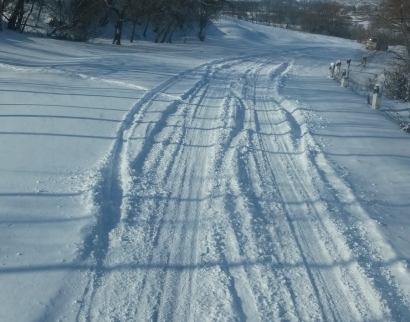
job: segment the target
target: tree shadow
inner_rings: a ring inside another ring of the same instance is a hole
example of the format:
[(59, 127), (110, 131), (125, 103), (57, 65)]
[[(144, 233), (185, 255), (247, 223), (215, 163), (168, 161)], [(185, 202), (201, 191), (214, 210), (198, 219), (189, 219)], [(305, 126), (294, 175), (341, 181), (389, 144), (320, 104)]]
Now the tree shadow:
[(63, 108), (84, 109), (96, 110), (109, 111), (113, 111), (128, 112), (129, 110), (122, 109), (106, 108), (95, 107), (83, 106), (60, 105), (56, 104), (18, 104), (12, 103), (14, 104), (8, 104), (0, 103), (0, 106), (7, 106), (22, 107), (26, 107), (30, 106), (42, 108), (42, 107)]
[(94, 136), (90, 135), (68, 134), (64, 134), (50, 133), (45, 133), (37, 132), (39, 133), (29, 132), (20, 132), (14, 131), (16, 132), (0, 132), (0, 135), (16, 135), (37, 136), (51, 136), (62, 137), (77, 138), (98, 139), (110, 140), (114, 140), (117, 138), (115, 137)]

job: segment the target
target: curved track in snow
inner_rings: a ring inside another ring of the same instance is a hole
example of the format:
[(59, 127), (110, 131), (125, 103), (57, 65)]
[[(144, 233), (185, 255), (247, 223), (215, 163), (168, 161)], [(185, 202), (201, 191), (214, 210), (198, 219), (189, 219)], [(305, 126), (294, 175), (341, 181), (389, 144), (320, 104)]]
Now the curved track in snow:
[[(366, 218), (366, 214), (345, 182), (339, 177), (310, 134), (304, 113), (297, 103), (282, 96), (279, 89), (283, 78), (290, 73), (294, 62), (283, 57), (281, 61), (254, 57), (207, 64), (175, 77), (147, 94), (129, 114), (120, 130), (97, 202), (101, 208), (101, 216), (84, 255), (92, 258), (94, 264), (77, 319), (81, 321), (384, 321), (409, 314), (405, 297), (389, 277), (393, 269), (387, 259), (383, 259), (359, 219)], [(397, 305), (389, 307), (392, 297)]]

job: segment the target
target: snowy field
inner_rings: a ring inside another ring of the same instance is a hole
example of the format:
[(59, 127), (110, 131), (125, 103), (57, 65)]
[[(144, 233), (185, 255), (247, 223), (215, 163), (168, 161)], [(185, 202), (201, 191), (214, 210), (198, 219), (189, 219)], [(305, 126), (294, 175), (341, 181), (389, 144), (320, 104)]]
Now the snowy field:
[(364, 45), (345, 40), (266, 27), (224, 18), (210, 28), (206, 42), (159, 44), (140, 41), (118, 47), (103, 39), (90, 43), (65, 42), (4, 31), (0, 33), (0, 321), (309, 321), (410, 321), (410, 137), (382, 111), (372, 110), (364, 98), (327, 77), (329, 62), (359, 57)]

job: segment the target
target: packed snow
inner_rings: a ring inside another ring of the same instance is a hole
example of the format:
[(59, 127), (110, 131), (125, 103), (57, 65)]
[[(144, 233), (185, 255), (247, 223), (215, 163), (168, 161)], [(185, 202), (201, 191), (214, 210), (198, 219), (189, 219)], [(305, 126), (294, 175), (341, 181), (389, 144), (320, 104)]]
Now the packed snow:
[(159, 44), (141, 41), (113, 47), (107, 39), (97, 39), (90, 43), (67, 42), (4, 31), (0, 38), (0, 321), (379, 321), (410, 321), (410, 199), (410, 137), (381, 110), (372, 110), (364, 95), (343, 87), (328, 76), (329, 62), (351, 60), (357, 66), (364, 46), (351, 41), (251, 24), (228, 17), (214, 22), (204, 43), (194, 41)]

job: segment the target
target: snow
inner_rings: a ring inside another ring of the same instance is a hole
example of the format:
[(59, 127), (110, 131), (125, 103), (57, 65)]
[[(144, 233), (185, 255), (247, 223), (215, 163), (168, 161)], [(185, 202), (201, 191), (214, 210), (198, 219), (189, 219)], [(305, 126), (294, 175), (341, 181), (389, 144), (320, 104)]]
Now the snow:
[(352, 58), (352, 64), (359, 64), (364, 45), (345, 40), (256, 25), (225, 17), (209, 28), (206, 42), (159, 44), (139, 41), (119, 47), (111, 45), (109, 39), (98, 39), (91, 43), (66, 42), (3, 31), (0, 35), (0, 321), (398, 321), (410, 320), (409, 220), (410, 136), (387, 117), (385, 112), (371, 109), (363, 95), (342, 87), (328, 76), (329, 62)]

